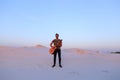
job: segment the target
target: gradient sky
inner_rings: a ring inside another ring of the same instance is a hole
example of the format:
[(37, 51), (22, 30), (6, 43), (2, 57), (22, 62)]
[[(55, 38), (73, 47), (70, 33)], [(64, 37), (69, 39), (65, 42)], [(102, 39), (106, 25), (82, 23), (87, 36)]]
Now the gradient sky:
[(118, 0), (0, 0), (0, 45), (17, 46), (32, 46), (37, 44), (41, 44), (46, 46), (49, 47), (49, 44), (54, 37), (54, 33), (59, 33), (61, 39), (63, 39), (63, 47), (66, 48), (71, 48), (75, 47), (82, 48), (100, 48), (119, 49), (120, 47), (120, 1)]

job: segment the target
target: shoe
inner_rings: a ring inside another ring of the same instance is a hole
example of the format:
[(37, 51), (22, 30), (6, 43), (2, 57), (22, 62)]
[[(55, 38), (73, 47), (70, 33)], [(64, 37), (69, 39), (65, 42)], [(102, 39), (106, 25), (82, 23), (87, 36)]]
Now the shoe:
[(54, 68), (56, 66), (54, 65), (51, 67)]
[(60, 68), (62, 68), (62, 65), (59, 65)]

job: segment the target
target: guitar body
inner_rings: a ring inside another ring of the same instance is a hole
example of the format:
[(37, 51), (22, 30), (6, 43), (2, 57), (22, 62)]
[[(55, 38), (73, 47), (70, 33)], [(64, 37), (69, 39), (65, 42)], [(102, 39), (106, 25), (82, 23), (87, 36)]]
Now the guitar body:
[(53, 48), (52, 46), (49, 50), (49, 53), (53, 55), (54, 52), (56, 48), (54, 45)]
[[(54, 46), (49, 49), (49, 53), (53, 55), (56, 48), (56, 46)], [(61, 47), (62, 45), (62, 40), (57, 41), (57, 44), (55, 44)]]

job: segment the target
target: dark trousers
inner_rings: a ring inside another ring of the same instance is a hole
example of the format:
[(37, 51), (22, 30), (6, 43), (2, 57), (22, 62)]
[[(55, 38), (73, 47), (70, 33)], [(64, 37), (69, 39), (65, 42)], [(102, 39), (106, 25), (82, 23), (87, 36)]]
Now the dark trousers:
[(56, 58), (58, 52), (59, 64), (60, 66), (61, 64), (61, 49), (56, 49), (54, 52), (54, 65), (56, 65)]

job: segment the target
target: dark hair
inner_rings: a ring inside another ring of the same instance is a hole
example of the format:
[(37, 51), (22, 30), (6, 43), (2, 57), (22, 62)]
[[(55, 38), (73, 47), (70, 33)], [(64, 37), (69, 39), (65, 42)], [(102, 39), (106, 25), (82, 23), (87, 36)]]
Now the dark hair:
[(58, 33), (54, 34), (59, 36), (59, 34)]

